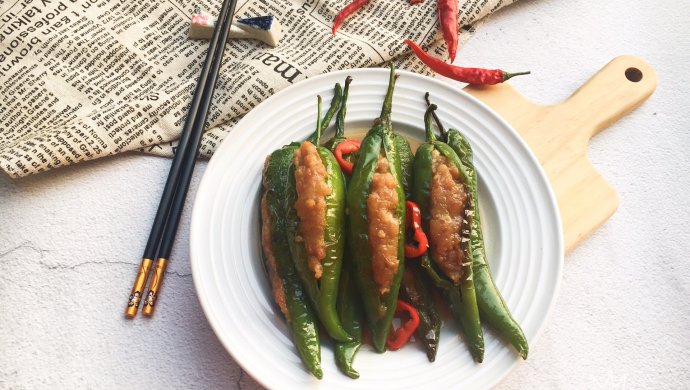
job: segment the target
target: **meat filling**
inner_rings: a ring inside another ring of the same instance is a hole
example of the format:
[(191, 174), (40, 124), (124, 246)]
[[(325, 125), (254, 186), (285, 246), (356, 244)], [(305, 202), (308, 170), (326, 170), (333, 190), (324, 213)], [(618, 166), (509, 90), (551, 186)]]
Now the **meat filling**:
[(398, 184), (390, 169), (388, 160), (382, 154), (379, 158), (371, 184), (369, 196), (367, 200), (367, 210), (369, 241), (370, 245), (373, 277), (381, 295), (388, 292), (399, 266), (398, 255), (399, 223), (397, 214), (398, 196), (396, 189)]
[(455, 284), (459, 283), (462, 277), (462, 266), (464, 259), (462, 231), (466, 204), (468, 196), (465, 186), (460, 180), (460, 173), (458, 168), (436, 150), (432, 151), (432, 177), (430, 203), (431, 215), (429, 237), (432, 258), (439, 267)]
[[(283, 314), (289, 319), (289, 315), (286, 304), (286, 296), (282, 280), (279, 276), (277, 270), (277, 263), (272, 248), (272, 235), (271, 228), (272, 220), (268, 208), (266, 194), (264, 191), (261, 201), (261, 220), (262, 218), (261, 234), (262, 246), (267, 265), (268, 276), (271, 283), (274, 299)], [(266, 184), (264, 176), (263, 184), (265, 189)], [(269, 161), (267, 157), (266, 166)]]
[(308, 260), (308, 265), (317, 280), (321, 278), (323, 269), (321, 262), (326, 256), (325, 230), (326, 218), (326, 196), (331, 195), (331, 190), (326, 181), (328, 174), (315, 145), (309, 142), (303, 142), (295, 152), (293, 160), (295, 167), (295, 176), (297, 199), (294, 205), (300, 220), (299, 229), (299, 235), (295, 238), (304, 242)]

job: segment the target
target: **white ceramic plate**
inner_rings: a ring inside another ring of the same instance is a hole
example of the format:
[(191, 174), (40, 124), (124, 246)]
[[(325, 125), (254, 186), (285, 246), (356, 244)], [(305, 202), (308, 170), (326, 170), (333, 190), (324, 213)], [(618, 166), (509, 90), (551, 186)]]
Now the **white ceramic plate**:
[[(520, 360), (513, 350), (485, 328), (485, 363), (475, 365), (452, 320), (444, 323), (436, 363), (429, 363), (420, 346), (412, 345), (395, 352), (378, 354), (365, 345), (356, 357), (354, 365), (361, 375), (356, 381), (338, 372), (334, 361), (332, 344), (324, 342), (322, 346), (323, 381), (317, 380), (303, 368), (281, 314), (273, 302), (262, 264), (259, 240), (259, 203), (261, 174), (265, 157), (283, 144), (306, 138), (315, 128), (317, 93), (324, 97), (324, 111), (331, 97), (334, 84), (352, 75), (346, 122), (348, 131), (368, 129), (380, 112), (388, 80), (388, 69), (359, 69), (320, 75), (280, 91), (247, 114), (222, 144), (209, 163), (196, 197), (192, 216), (190, 249), (194, 283), (207, 318), (223, 344), (238, 363), (259, 382), (270, 388), (397, 388), (486, 388), (499, 382)], [(424, 92), (429, 91), (445, 125), (462, 131), (473, 145), (480, 186), (480, 201), (489, 261), (495, 280), (514, 316), (523, 328), (532, 349), (555, 300), (563, 264), (563, 238), (555, 197), (537, 160), (515, 131), (484, 104), (454, 87), (437, 80), (401, 70), (395, 89), (392, 115), (395, 130), (423, 141)]]

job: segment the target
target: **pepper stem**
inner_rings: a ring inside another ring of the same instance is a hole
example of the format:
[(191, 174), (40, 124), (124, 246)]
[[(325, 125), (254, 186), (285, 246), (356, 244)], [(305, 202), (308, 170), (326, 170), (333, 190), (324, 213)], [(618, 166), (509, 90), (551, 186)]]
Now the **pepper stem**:
[[(447, 142), (447, 131), (444, 127), (439, 117), (434, 110), (433, 115), (433, 117), (436, 124), (439, 129), (441, 137), (441, 139), (445, 142)], [(427, 105), (427, 109), (432, 103), (430, 101), (430, 93), (426, 91), (425, 96), (425, 101)]]
[(510, 73), (503, 71), (503, 80), (504, 82), (508, 80), (513, 77), (523, 75), (527, 75), (532, 73), (530, 71), (522, 72)]
[(348, 76), (345, 81), (345, 86), (342, 95), (341, 105), (336, 118), (336, 129), (335, 138), (344, 138), (344, 134), (345, 128), (344, 122), (346, 114), (346, 106), (348, 95), (349, 90), (349, 86), (352, 81), (352, 77)]
[(317, 119), (316, 130), (315, 134), (314, 145), (318, 146), (320, 143), (320, 139), (322, 132), (321, 126), (322, 124), (321, 113), (322, 99), (320, 95), (317, 95)]
[[(334, 95), (331, 101), (330, 107), (325, 114), (322, 119), (321, 124), (318, 129), (322, 133), (328, 127), (333, 116), (336, 112), (340, 106), (340, 103), (342, 99), (342, 89), (339, 83), (336, 83), (334, 90)], [(317, 131), (315, 131), (306, 139), (313, 144), (318, 145), (317, 138)]]
[(425, 124), (426, 136), (426, 142), (431, 143), (435, 141), (435, 137), (433, 129), (433, 116), (434, 112), (437, 108), (436, 104), (432, 104), (428, 106), (428, 107), (425, 113), (424, 120)]
[(382, 109), (380, 119), (387, 127), (391, 125), (391, 117), (392, 107), (393, 93), (395, 84), (397, 77), (395, 74), (395, 67), (392, 63), (390, 69), (389, 83), (386, 95)]
[(321, 129), (322, 133), (329, 125), (333, 116), (339, 108), (341, 104), (342, 98), (342, 88), (340, 84), (336, 83), (334, 90), (334, 96), (332, 100), (331, 99), (331, 104), (329, 108), (323, 117), (322, 122)]

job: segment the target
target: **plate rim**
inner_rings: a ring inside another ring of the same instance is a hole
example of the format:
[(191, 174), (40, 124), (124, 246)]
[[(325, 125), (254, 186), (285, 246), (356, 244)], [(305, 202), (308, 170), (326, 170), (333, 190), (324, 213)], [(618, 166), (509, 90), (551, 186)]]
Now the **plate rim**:
[[(208, 172), (215, 168), (224, 149), (228, 148), (225, 141), (231, 142), (234, 138), (239, 136), (240, 132), (233, 130), (223, 139), (209, 161), (200, 181), (193, 203), (189, 234), (189, 251), (190, 265), (195, 291), (205, 317), (220, 342), (233, 360), (256, 381), (263, 386), (269, 388), (269, 384), (262, 379), (251, 374), (251, 370), (247, 368), (242, 360), (235, 357), (224, 333), (220, 331), (220, 327), (212, 313), (212, 306), (201, 287), (201, 279), (199, 267), (200, 261), (194, 261), (200, 257), (195, 253), (198, 249), (195, 243), (202, 239), (200, 229), (195, 227), (200, 223), (201, 207), (197, 206), (210, 182)], [(452, 92), (458, 93), (478, 105), (489, 115), (506, 127), (526, 154), (531, 163), (535, 167), (540, 180), (544, 182), (548, 201), (549, 210), (556, 220), (557, 230), (556, 235), (557, 241), (556, 245), (559, 255), (557, 260), (554, 289), (553, 294), (549, 301), (544, 318), (530, 341), (532, 347), (543, 333), (553, 314), (553, 310), (560, 292), (565, 258), (564, 237), (561, 215), (556, 196), (550, 181), (538, 159), (530, 147), (514, 127), (488, 105), (459, 87)], [(258, 115), (262, 106), (269, 104), (295, 89), (302, 87), (311, 82), (316, 82), (325, 78), (345, 77), (370, 72), (388, 74), (389, 68), (376, 67), (372, 68), (357, 68), (335, 71), (312, 76), (305, 80), (282, 89), (266, 99), (252, 109), (239, 121), (233, 126), (237, 127), (240, 123), (252, 120), (254, 116)], [(431, 82), (445, 88), (453, 87), (446, 81), (402, 69), (396, 69), (395, 72), (423, 83)], [(516, 358), (507, 370), (487, 382), (489, 387), (494, 387), (504, 379), (523, 360)]]

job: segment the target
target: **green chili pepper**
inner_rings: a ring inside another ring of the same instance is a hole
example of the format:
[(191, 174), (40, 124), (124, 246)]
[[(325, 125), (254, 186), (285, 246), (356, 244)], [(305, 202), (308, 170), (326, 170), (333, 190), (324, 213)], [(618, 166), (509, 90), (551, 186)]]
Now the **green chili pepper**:
[[(316, 151), (327, 173), (325, 181), (331, 193), (325, 196), (325, 224), (324, 228), (325, 256), (321, 260), (322, 273), (318, 279), (309, 267), (307, 251), (300, 232), (300, 220), (295, 205), (298, 198), (296, 184), (294, 162), (288, 169), (288, 180), (286, 194), (287, 229), (288, 241), (293, 261), (307, 293), (325, 329), (332, 338), (338, 341), (348, 341), (352, 339), (343, 328), (336, 310), (336, 303), (344, 249), (343, 228), (345, 213), (345, 195), (343, 175), (331, 152), (324, 147), (316, 146)], [(315, 146), (319, 143), (322, 128), (321, 115), (321, 97), (318, 102), (317, 133), (315, 139)]]
[[(422, 265), (437, 286), (441, 288), (449, 302), (452, 314), (459, 324), (464, 334), (473, 358), (478, 362), (483, 361), (484, 347), (483, 333), (480, 323), (472, 270), (470, 246), (468, 246), (473, 208), (471, 196), (467, 196), (467, 201), (464, 206), (465, 214), (461, 216), (463, 221), (458, 233), (461, 237), (459, 244), (464, 256), (459, 280), (453, 281), (435, 262), (430, 260), (435, 245), (433, 236), (428, 233), (431, 249), (421, 259)], [(431, 216), (431, 190), (433, 174), (433, 152), (436, 151), (459, 171), (461, 184), (468, 188), (470, 182), (459, 158), (453, 149), (446, 144), (435, 139), (432, 127), (432, 115), (437, 106), (431, 105), (425, 113), (426, 142), (417, 149), (414, 162), (414, 173), (413, 198), (420, 208), (422, 215), (422, 224), (425, 231), (430, 232), (429, 228)]]
[(416, 337), (423, 345), (429, 361), (434, 363), (437, 352), (441, 326), (441, 319), (437, 311), (435, 303), (431, 292), (429, 289), (429, 283), (428, 278), (419, 264), (415, 264), (415, 260), (406, 259), (406, 267), (401, 285), (400, 293), (407, 302), (417, 310), (420, 319), (420, 323), (415, 333)]
[[(309, 371), (320, 380), (323, 376), (321, 368), (320, 346), (317, 319), (310, 305), (307, 301), (305, 293), (289, 253), (289, 247), (285, 230), (286, 225), (284, 201), (287, 182), (287, 172), (292, 160), (294, 148), (284, 147), (274, 152), (267, 158), (263, 175), (262, 208), (261, 212), (262, 220), (262, 245), (264, 261), (270, 277), (275, 297), (286, 319), (300, 357)], [(284, 305), (279, 304), (284, 301)]]
[[(402, 171), (396, 143), (394, 142), (391, 118), (391, 112), (394, 86), (396, 78), (394, 68), (391, 67), (388, 89), (380, 115), (362, 142), (348, 189), (347, 202), (349, 213), (349, 248), (355, 267), (357, 284), (361, 294), (367, 319), (371, 330), (373, 346), (379, 352), (385, 351), (385, 346), (392, 318), (396, 308), (398, 292), (404, 268), (404, 223), (405, 215)], [(397, 253), (394, 260), (397, 268), (392, 267), (386, 271), (394, 271), (387, 286), (380, 286), (376, 283), (372, 261), (374, 255), (370, 244), (368, 212), (368, 201), (379, 159), (382, 155), (388, 162), (387, 169), (397, 183), (395, 190), (397, 197), (393, 213), (399, 227), (397, 235)]]
[[(361, 346), (362, 336), (362, 332), (361, 321), (362, 311), (358, 296), (354, 278), (354, 268), (352, 264), (345, 263), (341, 274), (340, 289), (337, 302), (337, 308), (339, 316), (345, 330), (353, 337), (353, 341), (343, 342), (335, 341), (335, 353), (336, 363), (339, 369), (345, 374), (351, 378), (355, 379), (359, 377), (359, 373), (353, 368), (353, 363), (355, 355)], [(347, 257), (347, 249), (345, 252)]]
[(474, 274), (474, 283), (477, 295), (477, 301), (482, 321), (486, 322), (514, 347), (523, 359), (527, 358), (529, 347), (525, 336), (520, 326), (513, 318), (507, 306), (493, 280), (486, 259), (486, 255), (479, 213), (477, 189), (477, 174), (472, 162), (473, 154), (471, 146), (458, 130), (450, 129), (447, 134), (447, 143), (458, 155), (465, 169), (468, 173), (470, 193), (475, 207), (475, 212), (471, 224), (471, 238), (470, 243), (472, 254), (472, 266)]
[(411, 190), (413, 178), (413, 165), (414, 155), (412, 152), (410, 144), (404, 136), (394, 133), (393, 136), (394, 142), (398, 151), (402, 174), (402, 182), (406, 200), (412, 198)]
[[(355, 379), (359, 377), (359, 373), (352, 368), (354, 357), (361, 345), (362, 334), (361, 323), (361, 306), (353, 277), (354, 269), (346, 246), (344, 253), (340, 284), (337, 302), (337, 311), (344, 329), (353, 337), (352, 341), (343, 342), (335, 341), (335, 357), (338, 368), (349, 377)], [(339, 110), (336, 117), (335, 136), (325, 144), (332, 152), (341, 143), (346, 140), (344, 132), (344, 121), (346, 113), (346, 105), (349, 88), (352, 79), (349, 75), (346, 79)], [(349, 178), (344, 175), (346, 186)]]

